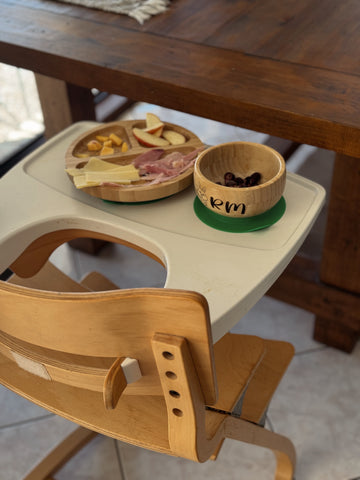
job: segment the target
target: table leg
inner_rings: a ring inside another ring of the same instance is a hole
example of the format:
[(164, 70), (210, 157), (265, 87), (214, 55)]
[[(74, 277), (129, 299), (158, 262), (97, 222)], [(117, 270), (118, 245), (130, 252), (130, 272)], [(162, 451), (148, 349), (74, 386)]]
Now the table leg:
[(335, 160), (329, 205), (326, 231), (323, 249), (320, 277), (324, 282), (355, 293), (360, 295), (360, 224), (359, 220), (360, 214), (360, 159), (338, 154)]
[[(321, 281), (325, 283), (353, 293), (357, 296), (360, 292), (360, 224), (359, 220), (360, 212), (360, 159), (337, 154), (334, 167), (326, 231), (323, 248), (320, 275)], [(358, 338), (360, 330), (360, 309), (355, 314), (358, 321), (350, 325), (345, 325), (345, 319), (340, 317), (331, 321), (317, 316), (315, 325), (314, 338), (319, 341), (349, 351), (353, 349)]]
[(83, 120), (95, 120), (96, 118), (93, 94), (89, 89), (70, 84), (57, 79), (38, 74), (35, 74), (36, 81), (39, 97), (44, 118), (45, 132), (45, 138), (50, 138), (70, 125), (75, 122)]
[(326, 233), (321, 254), (321, 264), (300, 254), (295, 257), (285, 271), (270, 289), (267, 294), (282, 301), (302, 308), (315, 314), (314, 340), (350, 353), (358, 340), (360, 328), (360, 223), (358, 219), (360, 211), (360, 159), (338, 155), (335, 161), (332, 185), (330, 194)]

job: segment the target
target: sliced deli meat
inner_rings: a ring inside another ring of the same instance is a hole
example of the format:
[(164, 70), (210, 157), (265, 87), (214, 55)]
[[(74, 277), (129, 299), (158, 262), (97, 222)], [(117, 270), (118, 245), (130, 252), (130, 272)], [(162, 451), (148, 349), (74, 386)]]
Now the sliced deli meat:
[(135, 167), (136, 168), (140, 168), (144, 164), (151, 163), (157, 161), (161, 157), (165, 150), (161, 149), (153, 149), (145, 152), (141, 154), (132, 161), (132, 163)]
[[(166, 181), (179, 175), (185, 171), (193, 165), (199, 152), (204, 149), (201, 147), (187, 154), (183, 154), (179, 152), (173, 152), (162, 158), (152, 161), (143, 161), (139, 164), (135, 159), (134, 163), (140, 170), (140, 174), (145, 180), (149, 174), (161, 174), (161, 181)], [(156, 178), (152, 175), (150, 180), (154, 181)]]

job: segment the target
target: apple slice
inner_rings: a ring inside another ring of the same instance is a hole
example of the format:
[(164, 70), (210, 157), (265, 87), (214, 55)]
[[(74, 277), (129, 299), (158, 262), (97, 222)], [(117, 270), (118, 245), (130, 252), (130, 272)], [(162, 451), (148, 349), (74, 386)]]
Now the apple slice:
[(164, 126), (164, 123), (160, 122), (144, 129), (144, 131), (157, 136), (160, 137), (162, 134)]
[(163, 138), (159, 137), (156, 136), (143, 130), (138, 128), (135, 128), (132, 130), (135, 137), (142, 145), (149, 147), (161, 147), (169, 145), (169, 141)]
[(187, 141), (186, 140), (185, 136), (178, 132), (171, 130), (164, 130), (162, 134), (163, 138), (165, 138), (172, 145), (179, 145), (183, 144)]
[(149, 128), (160, 123), (162, 123), (158, 116), (152, 113), (146, 113), (146, 128)]

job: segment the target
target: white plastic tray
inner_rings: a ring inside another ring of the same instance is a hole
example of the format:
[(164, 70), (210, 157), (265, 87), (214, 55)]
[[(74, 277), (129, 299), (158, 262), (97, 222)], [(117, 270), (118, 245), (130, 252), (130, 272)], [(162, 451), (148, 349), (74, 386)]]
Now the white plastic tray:
[(33, 240), (51, 231), (73, 228), (79, 228), (105, 233), (139, 246), (160, 258), (167, 268), (166, 288), (194, 290), (203, 294), (209, 302), (214, 343), (224, 334), (261, 298), (282, 272), (300, 247), (318, 215), (324, 202), (325, 194), (323, 187), (298, 175), (288, 173), (284, 197), (286, 201), (286, 211), (282, 218), (270, 228), (250, 233), (228, 233), (213, 229), (199, 220), (193, 211), (194, 191), (191, 187), (176, 195), (153, 203), (125, 205), (106, 202), (76, 189), (64, 171), (64, 157), (69, 144), (86, 130), (94, 127), (95, 122), (81, 122), (70, 127), (49, 141), (11, 170), (1, 179), (0, 198), (0, 271), (5, 270)]

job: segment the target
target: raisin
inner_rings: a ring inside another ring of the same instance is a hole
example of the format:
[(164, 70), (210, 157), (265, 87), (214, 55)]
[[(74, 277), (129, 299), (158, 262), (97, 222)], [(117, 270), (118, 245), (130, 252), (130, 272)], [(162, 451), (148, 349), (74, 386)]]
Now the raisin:
[(237, 182), (234, 180), (228, 180), (225, 182), (225, 186), (230, 187), (232, 187), (237, 186)]
[(260, 180), (262, 175), (258, 172), (254, 172), (252, 175), (248, 176), (244, 179), (240, 177), (236, 177), (232, 172), (226, 172), (224, 175), (224, 183), (216, 182), (217, 184), (229, 187), (237, 188), (250, 187), (259, 185)]
[(251, 183), (251, 177), (249, 176), (245, 178), (244, 183), (246, 187), (252, 186)]
[(258, 172), (254, 172), (251, 176), (252, 181), (257, 185), (259, 184), (261, 178), (261, 174)]
[(228, 172), (224, 174), (224, 178), (225, 182), (230, 181), (235, 179), (235, 175), (232, 172)]

